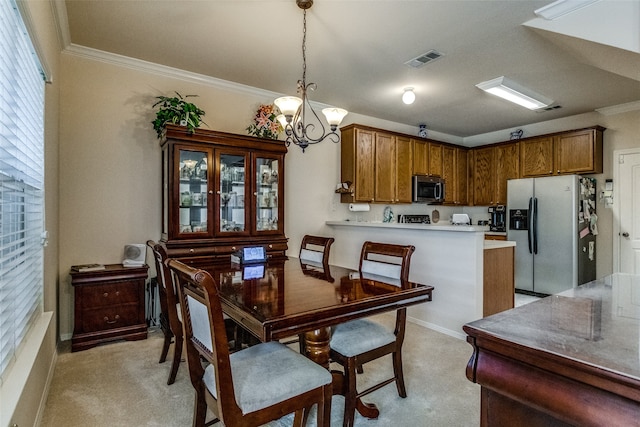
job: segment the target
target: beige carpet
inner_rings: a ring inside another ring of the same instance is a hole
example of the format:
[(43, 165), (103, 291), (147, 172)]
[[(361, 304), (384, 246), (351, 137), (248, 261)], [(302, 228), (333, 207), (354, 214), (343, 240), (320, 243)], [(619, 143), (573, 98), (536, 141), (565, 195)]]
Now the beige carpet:
[[(157, 364), (162, 342), (162, 332), (151, 328), (148, 340), (115, 342), (77, 353), (70, 353), (70, 344), (65, 342), (61, 347), (41, 425), (45, 427), (104, 426), (190, 426), (192, 421), (193, 390), (188, 378), (186, 361), (181, 364), (175, 384), (166, 386), (173, 348), (165, 364)], [(369, 420), (356, 414), (356, 427), (403, 426), (463, 427), (479, 425), (479, 402), (480, 388), (465, 378), (465, 366), (472, 352), (471, 346), (465, 342), (408, 322), (403, 357), (408, 396), (405, 400), (398, 397), (395, 386), (391, 384), (367, 396), (364, 400), (376, 404), (382, 412), (378, 420)], [(363, 389), (374, 380), (387, 376), (391, 371), (391, 359), (387, 357), (365, 365), (365, 373), (358, 377), (359, 388)], [(339, 395), (333, 399), (332, 426), (341, 426), (343, 398)], [(395, 318), (388, 314), (375, 317), (379, 321), (390, 326)], [(290, 425), (290, 420), (286, 419), (271, 424), (275, 426)]]

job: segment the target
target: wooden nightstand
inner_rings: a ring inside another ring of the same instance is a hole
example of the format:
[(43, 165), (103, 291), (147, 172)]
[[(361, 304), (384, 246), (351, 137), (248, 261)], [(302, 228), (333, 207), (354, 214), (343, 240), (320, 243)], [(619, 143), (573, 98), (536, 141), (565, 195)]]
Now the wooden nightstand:
[(105, 270), (79, 272), (76, 268), (72, 267), (70, 272), (74, 288), (75, 302), (75, 311), (74, 332), (72, 338), (72, 351), (84, 350), (102, 343), (121, 339), (136, 340), (147, 338), (147, 326), (145, 318), (145, 281), (147, 277), (148, 266), (136, 267), (124, 267), (120, 264), (105, 265)]

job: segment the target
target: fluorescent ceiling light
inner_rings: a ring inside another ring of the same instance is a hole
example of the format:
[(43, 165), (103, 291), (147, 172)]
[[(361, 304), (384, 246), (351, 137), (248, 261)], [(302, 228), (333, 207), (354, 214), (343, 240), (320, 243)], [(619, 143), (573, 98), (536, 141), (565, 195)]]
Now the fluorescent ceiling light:
[(600, 0), (559, 0), (534, 11), (535, 14), (547, 20), (553, 20), (572, 12), (587, 6)]
[(526, 88), (513, 81), (503, 76), (477, 84), (476, 87), (497, 96), (532, 110), (544, 108), (553, 103), (553, 100), (549, 99)]

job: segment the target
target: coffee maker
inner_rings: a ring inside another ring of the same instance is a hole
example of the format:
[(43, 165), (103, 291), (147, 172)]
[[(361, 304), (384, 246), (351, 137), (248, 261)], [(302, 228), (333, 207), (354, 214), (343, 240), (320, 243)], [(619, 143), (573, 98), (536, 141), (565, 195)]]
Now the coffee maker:
[(504, 205), (498, 205), (496, 206), (491, 206), (487, 209), (490, 215), (490, 231), (502, 232), (506, 232), (506, 209)]

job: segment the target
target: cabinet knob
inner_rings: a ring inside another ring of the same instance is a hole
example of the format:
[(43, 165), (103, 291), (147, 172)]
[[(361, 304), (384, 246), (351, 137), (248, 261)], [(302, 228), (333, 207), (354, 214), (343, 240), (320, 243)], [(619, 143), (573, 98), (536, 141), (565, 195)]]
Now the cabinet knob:
[(259, 194), (256, 192), (254, 192), (253, 195), (256, 196)]
[(208, 194), (209, 192), (209, 194), (213, 194), (213, 190), (209, 190)]
[(108, 297), (109, 293), (108, 295), (108, 292), (105, 292), (103, 295), (105, 298)]
[(118, 315), (116, 315), (113, 320), (110, 321), (107, 315), (106, 317), (105, 315), (104, 320), (107, 324), (113, 324), (117, 322), (119, 320), (120, 316)]
[(274, 247), (272, 246), (274, 245), (270, 244), (268, 245), (269, 249), (272, 249)]
[(232, 247), (232, 249), (231, 247), (232, 251), (236, 251), (236, 247)]
[(219, 195), (221, 194), (221, 191), (219, 190), (215, 193)]
[(189, 250), (190, 253), (194, 253), (196, 251), (192, 248), (190, 249)]

